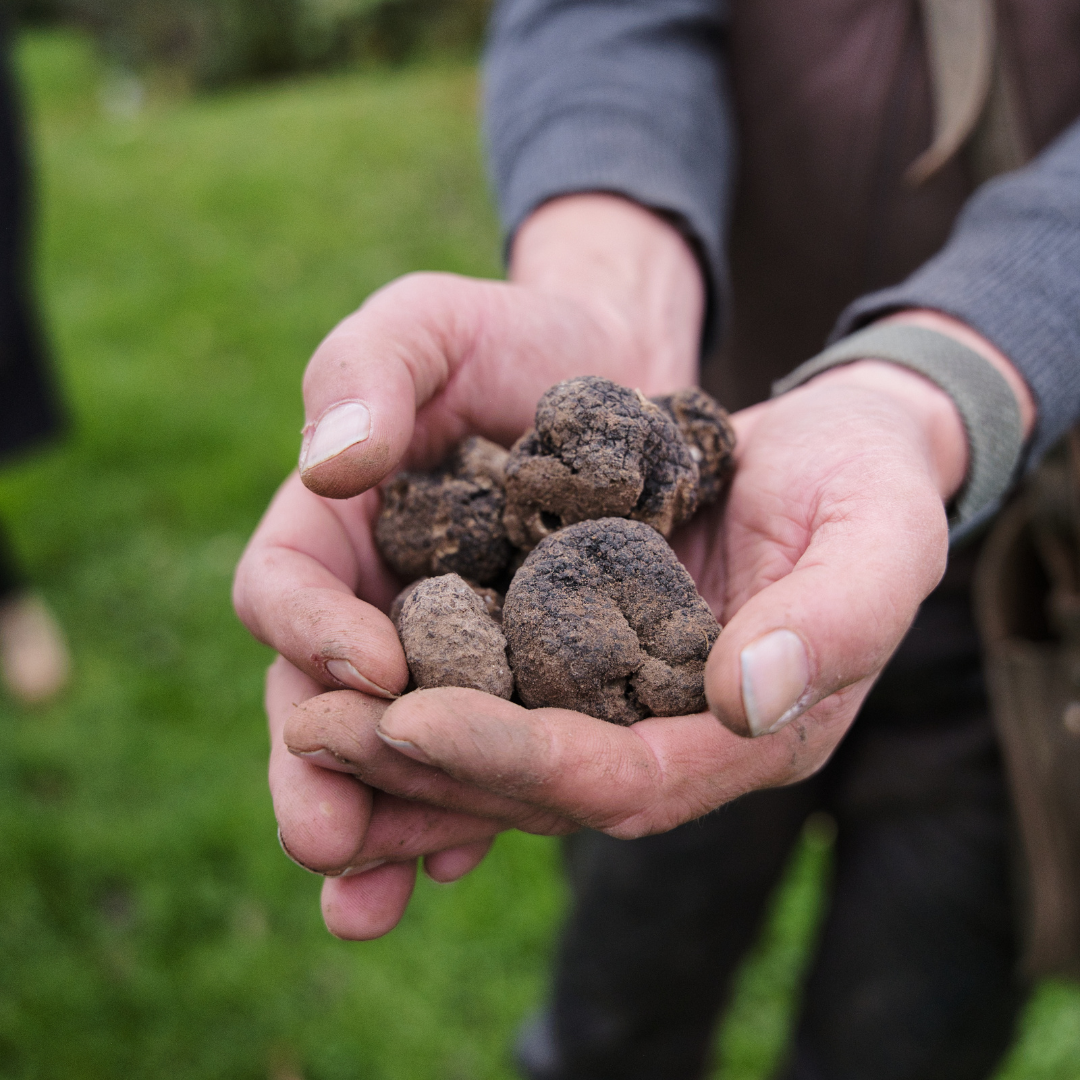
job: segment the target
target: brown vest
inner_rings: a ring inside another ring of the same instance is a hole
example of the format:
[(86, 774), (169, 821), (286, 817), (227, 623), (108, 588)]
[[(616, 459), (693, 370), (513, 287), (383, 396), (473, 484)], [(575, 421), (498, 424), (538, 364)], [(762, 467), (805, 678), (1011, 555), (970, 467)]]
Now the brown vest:
[[(943, 246), (958, 212), (981, 178), (971, 141), (922, 183), (911, 183), (910, 168), (933, 142), (935, 105), (921, 5), (917, 0), (734, 0), (730, 45), (732, 87), (739, 131), (739, 177), (730, 245), (733, 295), (722, 348), (703, 373), (705, 383), (729, 408), (738, 409), (767, 397), (771, 382), (819, 350), (842, 308), (863, 293), (900, 281)], [(1029, 151), (1037, 152), (1080, 115), (1080, 0), (997, 0), (997, 65), (1009, 78), (1020, 128)]]

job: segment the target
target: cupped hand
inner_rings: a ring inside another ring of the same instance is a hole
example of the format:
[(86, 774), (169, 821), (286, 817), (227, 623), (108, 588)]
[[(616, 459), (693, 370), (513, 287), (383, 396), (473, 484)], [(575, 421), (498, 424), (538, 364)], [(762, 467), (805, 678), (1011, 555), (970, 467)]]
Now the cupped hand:
[[(449, 881), (476, 865), (499, 827), (557, 833), (574, 827), (567, 819), (505, 797), (481, 793), (387, 748), (373, 733), (381, 712), (407, 684), (408, 668), (386, 610), (402, 584), (387, 570), (373, 543), (373, 525), (381, 504), (374, 485), (400, 467), (432, 465), (465, 436), (478, 433), (507, 446), (531, 424), (537, 399), (550, 385), (575, 374), (602, 374), (656, 394), (693, 382), (703, 294), (697, 264), (677, 231), (648, 212), (611, 196), (580, 196), (543, 208), (524, 227), (515, 250), (516, 284), (432, 274), (412, 275), (381, 290), (328, 336), (310, 362), (303, 384), (306, 416), (299, 470), (280, 489), (240, 561), (233, 590), (236, 610), (253, 634), (282, 654), (267, 678), (267, 705), (271, 728), (270, 780), (283, 848), (299, 864), (327, 876), (323, 910), (331, 930), (346, 937), (375, 937), (395, 924), (407, 902), (419, 855), (431, 877)], [(341, 733), (332, 716), (349, 715), (348, 734), (336, 758), (315, 745)], [(285, 721), (296, 708), (297, 740), (290, 755), (284, 741)]]

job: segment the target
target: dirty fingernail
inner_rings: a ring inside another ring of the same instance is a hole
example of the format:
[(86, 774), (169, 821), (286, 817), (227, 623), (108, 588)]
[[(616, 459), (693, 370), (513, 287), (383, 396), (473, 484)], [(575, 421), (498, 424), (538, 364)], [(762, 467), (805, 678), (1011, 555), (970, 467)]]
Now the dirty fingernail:
[(326, 661), (326, 671), (339, 682), (348, 687), (371, 695), (393, 700), (399, 696), (379, 686), (360, 673), (348, 660), (334, 659)]
[(305, 428), (300, 459), (300, 471), (304, 472), (337, 456), (350, 447), (367, 439), (371, 429), (371, 415), (366, 405), (357, 401), (348, 401), (335, 406), (326, 412), (312, 428)]
[(329, 750), (324, 748), (311, 751), (303, 751), (295, 750), (289, 747), (290, 753), (312, 764), (328, 770), (351, 774), (357, 773), (358, 767), (344, 759), (339, 757)]
[(291, 853), (285, 843), (280, 826), (277, 831), (277, 836), (279, 844), (283, 852), (289, 860), (297, 866), (311, 873), (317, 873), (304, 864)]
[(759, 736), (777, 731), (801, 712), (810, 677), (808, 657), (802, 639), (791, 630), (776, 630), (745, 647), (741, 653), (742, 693), (744, 707), (752, 736)]
[(330, 873), (324, 876), (345, 878), (360, 875), (375, 869), (386, 864), (387, 860), (383, 858), (369, 861), (352, 866), (347, 867), (343, 870), (337, 873)]
[(390, 737), (377, 727), (376, 734), (386, 745), (418, 762), (429, 765), (433, 763), (420, 748), (410, 741)]

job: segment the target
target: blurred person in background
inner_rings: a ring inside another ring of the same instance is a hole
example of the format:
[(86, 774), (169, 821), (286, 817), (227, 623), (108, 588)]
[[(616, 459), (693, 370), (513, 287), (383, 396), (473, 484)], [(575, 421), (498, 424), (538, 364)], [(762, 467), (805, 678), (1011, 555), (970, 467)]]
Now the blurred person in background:
[[(837, 821), (836, 864), (786, 1075), (797, 1080), (978, 1080), (991, 1074), (1009, 1045), (1024, 998), (1009, 861), (1011, 809), (982, 679), (970, 594), (977, 538), (1024, 462), (1035, 462), (1080, 415), (1080, 7), (1072, 0), (994, 5), (987, 0), (857, 3), (846, 0), (505, 0), (497, 7), (487, 59), (487, 130), (511, 262), (508, 285), (423, 274), (389, 285), (327, 337), (307, 368), (301, 469), (281, 489), (240, 564), (235, 596), (242, 619), (282, 654), (268, 678), (272, 787), (283, 847), (297, 862), (325, 875), (323, 914), (333, 932), (357, 939), (387, 932), (407, 905), (418, 855), (433, 878), (449, 881), (479, 862), (498, 827), (557, 833), (587, 826), (568, 846), (572, 901), (547, 1010), (521, 1040), (520, 1065), (532, 1080), (693, 1078), (703, 1075), (716, 1020), (808, 814), (824, 809)], [(736, 413), (738, 467), (723, 515), (701, 514), (674, 544), (724, 626), (705, 669), (709, 715), (644, 720), (628, 730), (560, 710), (526, 710), (473, 691), (441, 689), (398, 698), (409, 677), (385, 610), (397, 586), (371, 544), (378, 483), (401, 463), (430, 464), (471, 432), (508, 444), (530, 425), (538, 394), (569, 375), (601, 374), (656, 395), (697, 380), (704, 340), (704, 380)], [(838, 346), (770, 395), (770, 387), (823, 345), (831, 333)], [(328, 689), (319, 709), (293, 708)]]
[[(11, 34), (6, 13), (0, 13), (0, 462), (31, 449), (57, 433), (61, 423), (61, 411), (48, 368), (33, 298), (30, 273), (31, 197), (20, 108), (11, 68)], [(4, 525), (0, 521), (0, 678), (11, 696), (26, 704), (38, 704), (54, 698), (67, 684), (70, 664), (67, 648), (58, 623), (21, 568)]]

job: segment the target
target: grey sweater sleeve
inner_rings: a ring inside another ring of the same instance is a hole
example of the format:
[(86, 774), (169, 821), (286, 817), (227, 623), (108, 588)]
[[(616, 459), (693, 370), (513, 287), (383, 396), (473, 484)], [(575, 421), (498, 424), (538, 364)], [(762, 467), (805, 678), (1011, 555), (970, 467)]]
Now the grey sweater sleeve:
[(672, 216), (699, 250), (712, 299), (724, 292), (726, 223), (734, 170), (734, 126), (728, 101), (722, 52), (726, 16), (724, 0), (500, 0), (493, 16), (485, 62), (484, 117), (490, 164), (504, 228), (508, 238), (535, 207), (556, 196), (583, 191), (604, 191), (623, 195)]
[(920, 307), (941, 310), (972, 326), (1010, 358), (1032, 389), (1039, 416), (1027, 456), (1029, 466), (1036, 464), (1044, 453), (1080, 416), (1080, 125), (1078, 121), (1027, 167), (984, 184), (965, 206), (944, 249), (901, 284), (863, 297), (843, 312), (832, 337), (838, 338), (894, 309)]

